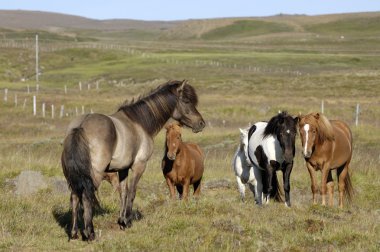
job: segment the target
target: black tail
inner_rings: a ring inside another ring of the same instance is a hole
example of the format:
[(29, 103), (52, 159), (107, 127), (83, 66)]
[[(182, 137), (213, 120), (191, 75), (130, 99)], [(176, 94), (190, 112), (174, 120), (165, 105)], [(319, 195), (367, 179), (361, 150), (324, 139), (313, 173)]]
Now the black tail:
[(345, 185), (345, 195), (346, 199), (350, 205), (352, 203), (352, 199), (354, 194), (354, 191), (350, 176), (349, 172), (348, 171), (344, 181)]
[(92, 206), (98, 206), (99, 208), (99, 203), (97, 199), (95, 194), (96, 188), (93, 182), (91, 175), (91, 161), (90, 152), (87, 140), (84, 134), (83, 128), (79, 127), (77, 128), (73, 128), (71, 132), (66, 138), (64, 142), (64, 147), (61, 159), (64, 174), (71, 190), (81, 198), (83, 192), (90, 201)]
[(283, 195), (283, 193), (280, 186), (278, 181), (276, 172), (274, 170), (272, 180), (272, 187), (273, 189), (271, 194), (270, 197), (279, 202), (284, 202)]

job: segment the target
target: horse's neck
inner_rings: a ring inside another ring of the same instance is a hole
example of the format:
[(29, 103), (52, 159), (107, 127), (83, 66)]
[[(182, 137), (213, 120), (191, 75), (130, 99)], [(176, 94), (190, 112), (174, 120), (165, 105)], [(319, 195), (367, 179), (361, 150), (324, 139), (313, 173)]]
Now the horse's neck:
[(249, 154), (247, 153), (246, 153), (243, 145), (241, 144), (240, 143), (239, 150), (239, 151), (245, 155), (246, 156)]
[[(144, 107), (140, 110), (144, 110), (143, 114), (134, 117), (136, 122), (142, 126), (146, 131), (149, 135), (154, 136), (158, 134), (158, 133), (172, 116), (174, 109), (167, 106), (165, 110), (160, 110), (159, 108), (151, 106), (146, 103), (143, 103), (145, 104), (141, 105), (139, 105)], [(138, 105), (133, 104), (135, 105), (131, 105), (131, 106), (133, 110), (133, 106), (138, 106)]]

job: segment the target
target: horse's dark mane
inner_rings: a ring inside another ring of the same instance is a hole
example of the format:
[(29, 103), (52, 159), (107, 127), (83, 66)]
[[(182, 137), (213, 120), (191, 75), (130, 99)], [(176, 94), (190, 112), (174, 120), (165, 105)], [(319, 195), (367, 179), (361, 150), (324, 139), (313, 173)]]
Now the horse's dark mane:
[[(286, 118), (291, 117), (286, 111), (284, 111), (275, 116), (270, 119), (264, 131), (264, 138), (268, 137), (268, 136), (272, 135), (276, 136), (278, 132), (279, 126), (281, 124), (286, 121)], [(296, 130), (295, 126), (294, 129), (295, 130)]]
[[(136, 122), (142, 126), (146, 130), (148, 134), (153, 135), (157, 134), (173, 113), (179, 98), (178, 89), (183, 82), (184, 81), (170, 81), (155, 89), (146, 95), (139, 97), (136, 101), (132, 100), (131, 102), (125, 102), (119, 107), (118, 111), (123, 111), (131, 120)], [(182, 92), (182, 99), (190, 102), (196, 106), (198, 102), (198, 99), (194, 88), (188, 84), (185, 84)]]

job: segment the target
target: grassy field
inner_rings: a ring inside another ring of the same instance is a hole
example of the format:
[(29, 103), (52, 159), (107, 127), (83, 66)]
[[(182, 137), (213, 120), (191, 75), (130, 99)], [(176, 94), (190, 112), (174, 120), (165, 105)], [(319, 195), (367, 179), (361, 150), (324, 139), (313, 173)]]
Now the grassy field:
[[(202, 39), (148, 41), (146, 33), (137, 41), (139, 31), (135, 32), (133, 40), (122, 43), (131, 50), (112, 49), (80, 48), (78, 43), (72, 48), (58, 49), (63, 37), (44, 42), (42, 37), (40, 46), (56, 44), (57, 50), (40, 50), (41, 65), (40, 92), (36, 94), (33, 77), (35, 52), (31, 49), (0, 47), (0, 58), (0, 250), (53, 251), (67, 250), (188, 251), (380, 251), (380, 171), (380, 83), (380, 36), (375, 25), (376, 17), (368, 19), (368, 30), (356, 31), (366, 22), (359, 16), (345, 21), (332, 19), (327, 27), (315, 22), (301, 22), (299, 17), (291, 21), (302, 25), (303, 32), (295, 32), (287, 28), (262, 21), (236, 22), (211, 31)], [(161, 131), (155, 139), (155, 151), (139, 184), (134, 209), (142, 217), (135, 221), (131, 229), (121, 231), (116, 222), (119, 209), (119, 197), (105, 181), (98, 191), (102, 209), (96, 212), (94, 223), (97, 237), (94, 242), (68, 241), (67, 232), (71, 217), (68, 194), (56, 194), (51, 187), (27, 197), (17, 196), (8, 181), (26, 170), (40, 171), (46, 177), (63, 177), (60, 161), (61, 144), (67, 125), (75, 116), (75, 109), (110, 114), (125, 100), (146, 92), (171, 79), (188, 79), (199, 94), (199, 110), (208, 124), (202, 133), (194, 134), (185, 129), (183, 139), (200, 144), (206, 154), (204, 184), (216, 181), (227, 181), (227, 187), (203, 188), (201, 199), (187, 202), (169, 201), (169, 193), (159, 165), (163, 154), (164, 136)], [(295, 163), (291, 178), (291, 209), (275, 202), (263, 207), (257, 207), (249, 193), (246, 202), (241, 202), (230, 163), (239, 139), (239, 127), (245, 127), (254, 122), (271, 118), (280, 110), (286, 110), (294, 115), (320, 110), (322, 99), (327, 118), (344, 120), (351, 126), (354, 138), (354, 150), (351, 172), (355, 193), (353, 203), (340, 210), (337, 206), (337, 186), (335, 186), (335, 208), (312, 206), (309, 176), (300, 153), (300, 142), (297, 138)], [(38, 108), (37, 116), (33, 116), (31, 105), (33, 95), (37, 94)], [(359, 125), (355, 127), (355, 108), (360, 103)], [(43, 119), (40, 109), (43, 101), (47, 106), (47, 114)], [(65, 117), (59, 118), (59, 107), (65, 105)], [(96, 31), (83, 31), (83, 37), (90, 38)], [(55, 119), (51, 118), (50, 107), (55, 104)], [(8, 88), (8, 102), (3, 101), (4, 91)], [(112, 38), (115, 44), (121, 43), (118, 36)], [(251, 31), (255, 25), (261, 25), (259, 31)], [(340, 39), (341, 31), (345, 32), (345, 39)], [(15, 93), (18, 99), (17, 108), (14, 103)], [(82, 92), (77, 86), (82, 82)], [(26, 76), (26, 82), (19, 81)]]

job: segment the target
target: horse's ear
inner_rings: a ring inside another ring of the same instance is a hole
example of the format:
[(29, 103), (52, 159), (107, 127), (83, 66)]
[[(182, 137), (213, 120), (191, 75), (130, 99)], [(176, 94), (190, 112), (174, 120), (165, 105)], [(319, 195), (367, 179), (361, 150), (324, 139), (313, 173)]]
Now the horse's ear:
[(318, 119), (320, 118), (320, 114), (318, 112), (314, 115), (315, 119), (319, 120)]
[(178, 86), (177, 91), (179, 95), (179, 97), (182, 97), (184, 87), (187, 82), (187, 80), (183, 80), (179, 87)]
[(300, 118), (301, 117), (297, 116), (293, 118), (294, 122), (294, 123), (298, 125), (300, 120)]
[(284, 118), (281, 116), (280, 115), (279, 122), (281, 124), (285, 123), (284, 122)]

